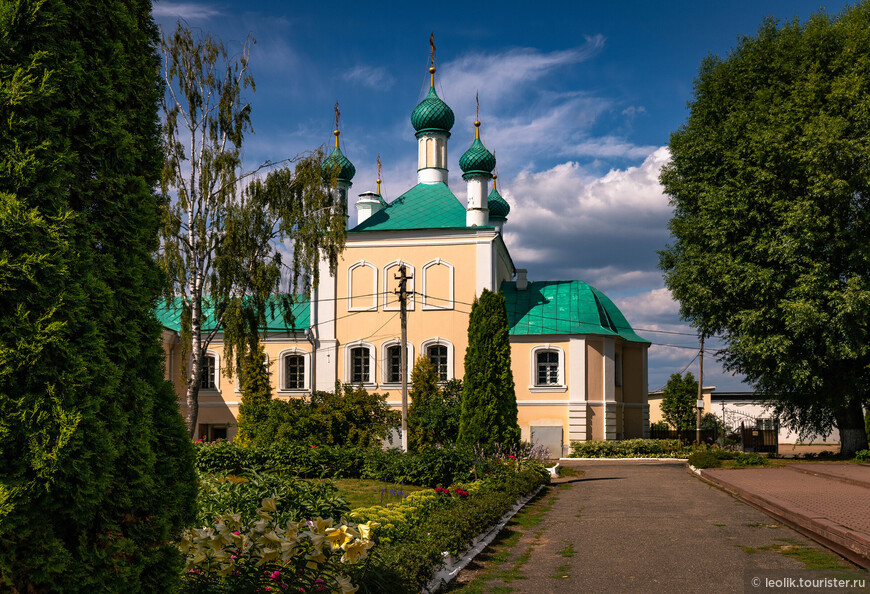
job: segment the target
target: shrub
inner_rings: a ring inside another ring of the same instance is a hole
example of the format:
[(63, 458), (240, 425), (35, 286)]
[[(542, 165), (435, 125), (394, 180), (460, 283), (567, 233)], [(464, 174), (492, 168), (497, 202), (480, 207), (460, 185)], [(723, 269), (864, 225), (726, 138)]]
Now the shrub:
[(684, 444), (675, 439), (630, 439), (615, 441), (598, 441), (572, 442), (572, 457), (612, 458), (645, 457), (683, 458), (696, 451), (706, 451), (707, 447), (703, 445)]
[(408, 412), (409, 449), (417, 451), (430, 446), (454, 444), (458, 436), (461, 407), (462, 380), (453, 379), (441, 388), (438, 383), (438, 376), (435, 369), (427, 357), (420, 357), (414, 366), (412, 374), (412, 388), (410, 394), (411, 402)]
[(243, 476), (222, 474), (200, 475), (199, 480), (197, 527), (206, 526), (214, 522), (217, 517), (225, 513), (241, 514), (242, 522), (252, 522), (256, 517), (256, 511), (262, 499), (271, 498), (281, 502), (281, 512), (276, 517), (279, 522), (316, 517), (340, 517), (350, 509), (347, 503), (339, 494), (335, 485), (329, 482), (315, 483), (307, 480), (250, 471)]
[(688, 458), (688, 463), (692, 466), (699, 469), (720, 467), (722, 463), (722, 459), (712, 452), (704, 451), (699, 451), (691, 454)]
[(735, 459), (735, 465), (740, 467), (751, 466), (764, 465), (765, 461), (765, 458), (758, 454), (754, 453), (739, 453)]
[(870, 461), (870, 450), (861, 450), (856, 452), (855, 459), (859, 462), (866, 462)]

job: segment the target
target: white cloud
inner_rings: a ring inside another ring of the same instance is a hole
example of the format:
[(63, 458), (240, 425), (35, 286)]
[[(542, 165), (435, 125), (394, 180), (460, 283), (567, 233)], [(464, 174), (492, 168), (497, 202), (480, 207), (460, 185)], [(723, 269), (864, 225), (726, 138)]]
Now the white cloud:
[(662, 287), (631, 296), (615, 300), (617, 305), (625, 315), (634, 320), (644, 321), (644, 325), (648, 325), (652, 321), (659, 321), (665, 318), (672, 320), (679, 315), (679, 304), (673, 298), (667, 288)]
[(482, 53), (471, 53), (444, 64), (439, 70), (443, 74), (441, 80), (444, 89), (449, 90), (450, 98), (456, 101), (468, 101), (478, 90), (484, 105), (493, 105), (516, 94), (518, 86), (530, 83), (547, 75), (557, 68), (586, 61), (603, 49), (606, 40), (602, 35), (586, 36), (584, 45), (574, 48), (546, 53), (534, 48), (515, 48), (500, 52), (486, 54)]
[(357, 83), (368, 88), (379, 90), (387, 90), (393, 86), (395, 79), (386, 68), (358, 65), (344, 74), (343, 78), (348, 81)]
[(208, 5), (186, 2), (168, 2), (158, 1), (153, 7), (152, 12), (155, 17), (165, 17), (180, 18), (189, 20), (198, 19), (206, 19), (223, 14), (218, 10)]

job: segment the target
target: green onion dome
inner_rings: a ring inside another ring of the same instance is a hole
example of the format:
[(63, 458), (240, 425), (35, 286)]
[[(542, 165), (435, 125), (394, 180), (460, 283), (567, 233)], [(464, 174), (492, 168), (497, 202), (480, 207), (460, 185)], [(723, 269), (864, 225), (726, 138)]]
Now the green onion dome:
[(461, 157), (459, 163), (463, 173), (463, 180), (474, 175), (490, 175), (495, 167), (496, 163), (495, 157), (486, 149), (479, 137), (479, 131), (480, 121), (475, 121), (476, 132), (476, 136), (474, 141), (468, 150)]
[(493, 175), (493, 187), (488, 197), (488, 201), (489, 219), (506, 219), (508, 214), (510, 213), (510, 206), (500, 194), (497, 189), (495, 181), (497, 176)]
[(343, 182), (350, 183), (355, 174), (355, 167), (347, 157), (343, 154), (338, 145), (338, 139), (340, 132), (335, 129), (336, 143), (334, 149), (324, 162), (324, 171), (335, 166), (339, 167), (338, 176), (338, 180)]
[(427, 132), (439, 132), (448, 134), (455, 121), (455, 117), (451, 108), (438, 97), (434, 85), (434, 68), (430, 68), (431, 80), (429, 91), (426, 97), (416, 106), (411, 115), (411, 123), (418, 135)]

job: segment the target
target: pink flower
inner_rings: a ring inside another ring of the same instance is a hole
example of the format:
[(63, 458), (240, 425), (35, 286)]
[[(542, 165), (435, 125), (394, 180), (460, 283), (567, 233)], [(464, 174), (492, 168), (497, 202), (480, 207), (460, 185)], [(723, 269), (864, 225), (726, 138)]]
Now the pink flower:
[(516, 460), (515, 459), (517, 458), (513, 455), (509, 455), (508, 458)]

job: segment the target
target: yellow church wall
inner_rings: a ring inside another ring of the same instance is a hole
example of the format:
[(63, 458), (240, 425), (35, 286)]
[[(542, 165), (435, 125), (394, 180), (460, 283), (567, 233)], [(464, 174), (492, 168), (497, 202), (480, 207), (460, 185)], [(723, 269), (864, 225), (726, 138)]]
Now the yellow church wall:
[[(568, 434), (569, 428), (568, 424), (567, 407), (562, 405), (522, 405), (518, 407), (518, 423), (521, 428), (521, 439), (525, 441), (529, 441), (531, 436), (530, 428), (533, 426), (539, 427), (551, 427), (553, 426), (562, 427), (562, 439), (564, 444), (568, 445)], [(556, 452), (554, 452), (554, 457), (559, 457)]]
[[(586, 364), (587, 374), (587, 400), (594, 401), (599, 401), (603, 400), (604, 390), (603, 373), (604, 345), (602, 340), (596, 340), (587, 338), (586, 344), (587, 348), (587, 360)], [(601, 430), (603, 432), (603, 424)]]
[(594, 440), (605, 440), (604, 415), (604, 409), (603, 405), (589, 405), (586, 412), (588, 425), (590, 431), (589, 435), (589, 439)]
[[(515, 389), (518, 400), (546, 400), (563, 399), (567, 402), (568, 396), (567, 387), (572, 380), (568, 363), (569, 349), (569, 341), (564, 336), (556, 335), (548, 336), (511, 336), (511, 357)], [(561, 353), (560, 360), (561, 383), (553, 386), (535, 386), (537, 370), (535, 351), (540, 348), (549, 350), (555, 350)], [(563, 414), (567, 415), (567, 408)]]
[(622, 389), (623, 397), (623, 401), (627, 403), (637, 403), (639, 404), (644, 402), (642, 375), (643, 362), (642, 357), (644, 347), (627, 343), (622, 346), (623, 378), (623, 384)]

